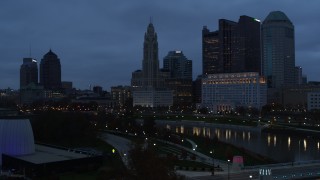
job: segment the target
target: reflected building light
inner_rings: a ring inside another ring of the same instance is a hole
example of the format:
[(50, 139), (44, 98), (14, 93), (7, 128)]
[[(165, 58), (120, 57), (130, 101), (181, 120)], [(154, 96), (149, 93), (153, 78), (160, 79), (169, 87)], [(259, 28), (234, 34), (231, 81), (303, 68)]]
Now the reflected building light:
[(184, 126), (181, 126), (181, 134), (184, 134)]
[(226, 130), (225, 133), (226, 140), (230, 139), (228, 137), (228, 130)]
[(251, 133), (249, 131), (248, 133), (248, 141), (250, 141), (251, 137)]
[(179, 127), (176, 127), (176, 133), (179, 134)]
[(271, 138), (269, 133), (267, 138), (268, 144), (268, 146), (270, 146)]
[(204, 126), (202, 129), (202, 133), (205, 137), (206, 135), (206, 128)]
[(276, 146), (276, 140), (277, 142), (276, 134), (273, 139), (274, 141), (274, 146)]
[(235, 130), (234, 137), (235, 141), (237, 138), (237, 132)]
[(230, 130), (228, 131), (229, 139), (231, 139), (231, 135), (232, 131)]
[(220, 129), (219, 131), (218, 129), (217, 134), (218, 139), (220, 139)]
[(211, 129), (209, 127), (207, 130), (207, 135), (210, 139), (211, 137)]
[(167, 124), (166, 127), (166, 129), (170, 130), (171, 129), (170, 125)]
[(318, 151), (320, 148), (320, 143), (318, 141), (317, 145)]
[(201, 135), (200, 134), (200, 130), (201, 132), (200, 128), (196, 127), (193, 127), (193, 134), (197, 136)]
[(307, 142), (305, 138), (304, 140), (304, 151), (306, 151), (307, 147)]
[(245, 132), (242, 133), (243, 139), (244, 141), (245, 139)]
[(288, 140), (288, 149), (290, 150), (291, 143), (291, 139), (289, 135)]

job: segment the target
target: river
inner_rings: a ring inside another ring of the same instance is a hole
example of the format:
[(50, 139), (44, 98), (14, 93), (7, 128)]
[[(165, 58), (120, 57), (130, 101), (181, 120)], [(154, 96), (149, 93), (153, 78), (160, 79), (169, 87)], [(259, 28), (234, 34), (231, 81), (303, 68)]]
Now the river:
[(227, 125), (224, 127), (220, 125), (219, 127), (215, 127), (206, 123), (202, 124), (186, 123), (186, 121), (182, 122), (157, 121), (157, 125), (164, 126), (178, 133), (188, 134), (189, 135), (208, 136), (212, 138), (216, 135), (219, 140), (228, 143), (247, 149), (251, 151), (271, 158), (277, 161), (282, 162), (295, 162), (299, 161), (320, 160), (320, 139), (318, 138), (309, 137), (305, 135), (291, 135), (272, 133), (267, 133), (249, 129), (244, 127), (242, 131), (241, 128), (231, 128)]

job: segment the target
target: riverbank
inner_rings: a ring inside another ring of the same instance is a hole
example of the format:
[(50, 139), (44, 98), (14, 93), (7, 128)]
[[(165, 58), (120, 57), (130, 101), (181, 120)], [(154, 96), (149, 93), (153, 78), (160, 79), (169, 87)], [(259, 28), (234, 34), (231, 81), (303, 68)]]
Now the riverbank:
[[(200, 152), (209, 156), (214, 156), (215, 159), (219, 159), (225, 161), (230, 160), (232, 161), (233, 156), (242, 156), (244, 159), (244, 166), (251, 166), (268, 164), (272, 164), (277, 163), (277, 161), (244, 148), (220, 141), (217, 139), (212, 139), (203, 137), (193, 136), (187, 136), (187, 138), (189, 138), (194, 141), (197, 145), (197, 149), (196, 150)], [(210, 150), (214, 152), (214, 154), (210, 154)]]
[[(219, 163), (224, 164), (230, 159), (232, 162), (233, 156), (242, 156), (244, 159), (244, 166), (252, 166), (270, 164), (279, 163), (272, 159), (262, 155), (253, 152), (247, 149), (223, 142), (215, 138), (211, 139), (208, 137), (204, 137), (189, 135), (171, 133), (172, 138), (167, 139), (163, 139), (163, 138), (159, 136), (152, 138), (148, 138), (148, 140), (154, 139), (152, 140), (155, 141), (160, 140), (173, 143), (179, 146), (183, 145), (181, 146), (187, 145), (185, 147), (191, 149), (194, 153), (198, 152), (203, 154), (209, 157), (216, 159), (216, 167)], [(133, 141), (137, 141), (144, 142), (145, 137), (130, 135), (126, 133), (116, 132), (109, 132), (126, 138), (127, 138)], [(187, 139), (191, 140), (196, 144), (196, 148), (190, 147), (191, 146), (184, 144), (188, 142)], [(168, 146), (169, 148), (169, 143), (163, 143), (157, 142), (158, 148), (160, 151), (161, 147)], [(179, 154), (184, 151), (178, 150)], [(178, 137), (179, 141), (175, 141)], [(210, 153), (212, 150), (214, 154)]]
[(298, 128), (288, 127), (270, 127), (262, 130), (263, 133), (270, 133), (283, 134), (297, 136), (310, 136), (316, 138), (320, 138), (320, 131), (311, 130), (307, 129)]

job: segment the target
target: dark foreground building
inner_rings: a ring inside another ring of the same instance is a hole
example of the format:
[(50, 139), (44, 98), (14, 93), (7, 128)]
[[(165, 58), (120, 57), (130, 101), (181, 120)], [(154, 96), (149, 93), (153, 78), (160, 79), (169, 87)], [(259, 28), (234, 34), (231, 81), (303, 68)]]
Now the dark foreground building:
[(88, 152), (64, 149), (40, 145), (35, 145), (35, 153), (28, 155), (18, 156), (3, 154), (2, 157), (2, 164), (3, 168), (8, 169), (15, 169), (18, 171), (23, 171), (27, 177), (37, 177), (46, 176), (54, 174), (63, 172), (76, 171), (76, 172), (87, 171), (95, 169), (101, 166), (103, 159), (102, 155), (99, 155)]
[[(73, 171), (82, 171), (91, 170), (100, 166), (103, 160), (102, 153), (86, 149), (69, 149), (45, 145), (35, 144), (32, 128), (29, 119), (12, 119), (0, 119), (0, 166), (2, 171), (15, 169), (16, 173), (25, 176), (32, 178), (42, 176), (46, 176), (62, 172)], [(9, 172), (8, 176), (11, 176)]]

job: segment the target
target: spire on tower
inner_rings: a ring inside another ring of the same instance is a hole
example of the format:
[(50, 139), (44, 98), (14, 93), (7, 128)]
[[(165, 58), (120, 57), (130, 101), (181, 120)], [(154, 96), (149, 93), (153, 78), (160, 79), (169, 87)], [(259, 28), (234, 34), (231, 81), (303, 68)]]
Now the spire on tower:
[(151, 15), (150, 17), (150, 24), (154, 23), (153, 22), (153, 19)]
[(31, 52), (31, 44), (29, 42), (29, 57), (31, 58), (32, 53)]

